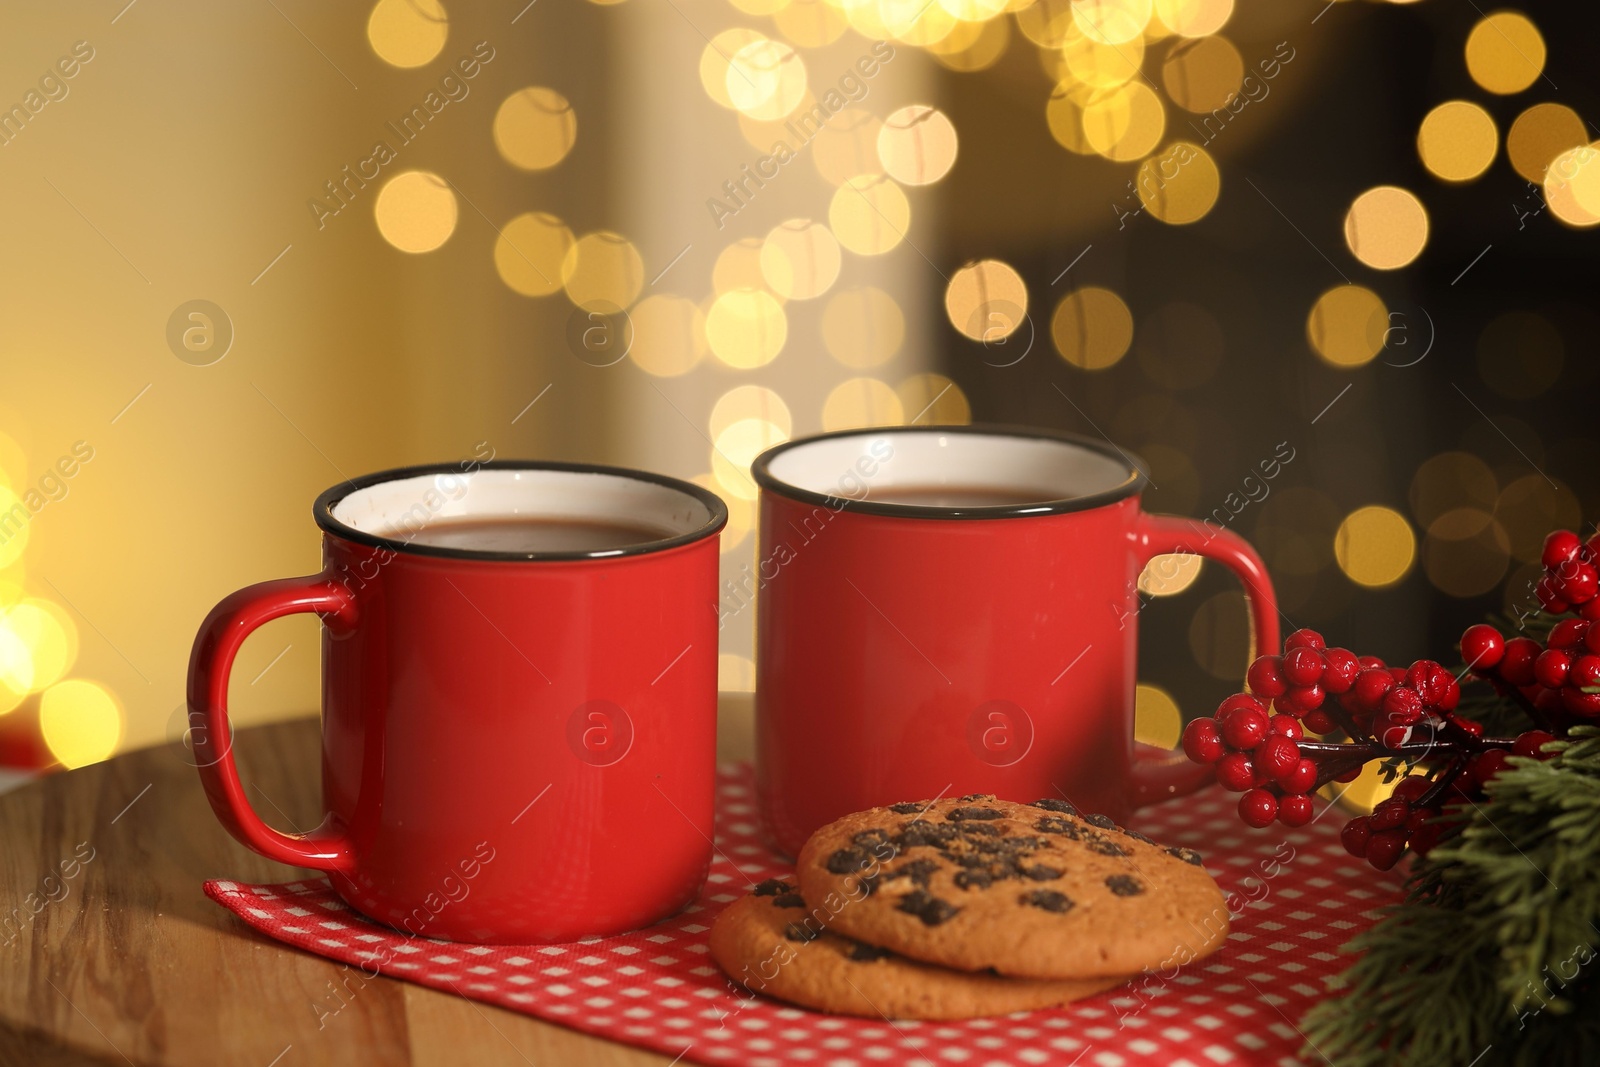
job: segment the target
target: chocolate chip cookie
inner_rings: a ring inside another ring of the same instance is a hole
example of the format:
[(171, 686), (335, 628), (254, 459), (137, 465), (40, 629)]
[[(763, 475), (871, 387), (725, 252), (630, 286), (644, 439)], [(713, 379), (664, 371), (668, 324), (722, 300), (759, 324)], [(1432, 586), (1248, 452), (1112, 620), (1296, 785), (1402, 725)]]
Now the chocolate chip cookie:
[(831, 930), (918, 960), (966, 971), (991, 969), (1005, 976), (1053, 979), (1108, 977), (1179, 966), (1208, 955), (1227, 940), (1229, 913), (1222, 894), (1194, 850), (1164, 847), (1102, 815), (1081, 813), (1065, 801), (1048, 799), (1024, 805), (977, 795), (876, 808), (844, 817), (814, 833), (800, 854), (795, 878), (806, 900), (842, 899), (848, 901), (829, 922)]
[(759, 884), (752, 893), (728, 906), (715, 918), (710, 935), (710, 951), (715, 962), (743, 989), (826, 1012), (890, 1019), (955, 1020), (1060, 1006), (1122, 984), (1124, 977), (1071, 980), (1043, 980), (1003, 977), (990, 973), (951, 970), (918, 962), (830, 931), (831, 907), (852, 906), (840, 899), (813, 907), (788, 883), (775, 880)]

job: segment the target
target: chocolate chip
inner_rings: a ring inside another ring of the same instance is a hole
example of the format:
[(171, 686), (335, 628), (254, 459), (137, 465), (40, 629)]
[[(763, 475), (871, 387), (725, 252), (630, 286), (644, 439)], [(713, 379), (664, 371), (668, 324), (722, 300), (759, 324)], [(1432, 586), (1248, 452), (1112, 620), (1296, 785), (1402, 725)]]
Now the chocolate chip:
[(1005, 814), (997, 809), (977, 806), (953, 808), (947, 814), (947, 819), (951, 821), (976, 820), (991, 821), (1005, 818)]
[(1064, 872), (1060, 869), (1041, 864), (1022, 868), (1021, 873), (1028, 878), (1035, 881), (1044, 881), (1062, 878)]
[(852, 961), (863, 962), (871, 962), (886, 958), (890, 955), (888, 951), (879, 947), (860, 942), (853, 942), (848, 956)]
[(1136, 896), (1145, 892), (1145, 887), (1140, 881), (1132, 876), (1123, 874), (1108, 876), (1105, 880), (1105, 885), (1113, 894), (1122, 897)]
[(766, 880), (758, 884), (752, 889), (752, 893), (757, 896), (771, 896), (790, 891), (793, 887), (783, 880), (774, 878)]
[(1074, 906), (1074, 902), (1064, 894), (1053, 890), (1034, 890), (1020, 895), (1019, 902), (1025, 905), (1030, 905), (1051, 912), (1060, 914), (1070, 911)]
[(871, 865), (871, 859), (864, 849), (858, 847), (839, 850), (830, 855), (826, 862), (826, 866), (829, 872), (840, 875), (858, 872)]
[(797, 908), (802, 909), (806, 907), (805, 901), (799, 893), (787, 892), (773, 898), (773, 906), (780, 908)]
[(889, 810), (897, 814), (904, 815), (912, 815), (919, 814), (924, 808), (920, 805), (915, 803), (903, 802), (889, 806)]
[(1031, 806), (1062, 814), (1076, 817), (1080, 814), (1079, 810), (1072, 804), (1063, 800), (1044, 798), (1033, 802)]
[(1199, 866), (1203, 865), (1203, 856), (1195, 850), (1181, 847), (1169, 847), (1164, 850), (1167, 854), (1192, 865)]
[(898, 910), (915, 916), (928, 926), (937, 926), (947, 921), (959, 912), (960, 908), (934, 896), (921, 889), (917, 889), (903, 897), (898, 905)]
[(1099, 837), (1089, 840), (1087, 846), (1089, 850), (1098, 854), (1113, 857), (1123, 857), (1130, 856), (1131, 852), (1118, 843)]
[(1031, 836), (1007, 836), (1002, 842), (1008, 849), (1015, 852), (1024, 853), (1044, 847), (1044, 843), (1041, 839)]
[(1094, 813), (1084, 816), (1084, 820), (1092, 825), (1102, 829), (1116, 829), (1117, 827), (1114, 820), (1103, 814)]
[(1072, 840), (1079, 840), (1082, 836), (1082, 832), (1076, 824), (1064, 818), (1046, 816), (1038, 819), (1035, 824), (1035, 829), (1047, 833), (1065, 836)]
[(906, 849), (922, 846), (942, 847), (951, 843), (960, 836), (961, 831), (959, 827), (944, 823), (931, 824), (927, 823), (908, 823), (890, 842)]
[(965, 869), (956, 873), (953, 880), (956, 886), (964, 890), (981, 889), (987, 889), (993, 884), (994, 876), (984, 867), (972, 869)]
[(961, 834), (968, 836), (978, 836), (995, 837), (1003, 835), (1003, 829), (997, 826), (982, 822), (963, 822), (959, 827)]
[(857, 846), (864, 848), (874, 848), (889, 843), (889, 835), (886, 830), (879, 828), (873, 828), (856, 833), (852, 838), (853, 843)]
[(893, 880), (901, 878), (909, 878), (915, 885), (925, 888), (929, 885), (930, 878), (933, 873), (940, 869), (939, 865), (936, 861), (924, 858), (915, 860), (903, 865), (898, 869), (884, 875), (884, 880)]
[(1154, 843), (1150, 838), (1134, 830), (1124, 828), (1122, 832), (1124, 835), (1144, 843), (1153, 845)]
[(790, 923), (785, 926), (784, 935), (788, 940), (802, 942), (811, 942), (822, 936), (822, 931), (812, 929), (808, 926), (802, 924)]
[(981, 800), (990, 800), (994, 799), (994, 794), (969, 794), (959, 798), (960, 802), (964, 803)]

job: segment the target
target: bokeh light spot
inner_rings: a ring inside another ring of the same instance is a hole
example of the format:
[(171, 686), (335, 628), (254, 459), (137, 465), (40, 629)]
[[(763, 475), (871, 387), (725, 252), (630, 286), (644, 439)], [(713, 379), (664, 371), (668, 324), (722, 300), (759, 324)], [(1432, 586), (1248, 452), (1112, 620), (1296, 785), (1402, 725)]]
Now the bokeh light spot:
[(883, 381), (865, 376), (846, 380), (830, 391), (823, 405), (821, 419), (824, 431), (848, 430), (867, 427), (900, 425), (904, 420), (904, 408), (896, 391)]
[(1133, 318), (1127, 306), (1117, 294), (1106, 289), (1090, 286), (1071, 292), (1059, 302), (1052, 317), (1051, 334), (1058, 353), (1071, 365), (1087, 370), (1099, 370), (1115, 365), (1126, 352), (1133, 338)]
[(123, 731), (122, 712), (114, 696), (105, 688), (94, 682), (82, 679), (61, 681), (44, 692), (40, 699), (40, 728), (46, 745), (54, 757), (70, 770), (107, 759), (115, 752)]
[(956, 159), (958, 147), (955, 128), (947, 116), (936, 108), (923, 105), (910, 105), (893, 112), (885, 119), (879, 132), (877, 148), (880, 161), (890, 177), (906, 185), (923, 185), (938, 181), (950, 170)]
[(1513, 168), (1528, 181), (1542, 184), (1550, 165), (1562, 152), (1587, 145), (1588, 137), (1583, 120), (1575, 111), (1561, 104), (1542, 103), (1526, 109), (1513, 122), (1506, 136), (1506, 151)]
[(764, 451), (788, 440), (788, 436), (775, 422), (760, 418), (745, 418), (732, 423), (714, 438), (712, 453), (712, 470), (718, 484), (726, 493), (747, 500), (756, 500), (758, 492), (750, 472), (751, 462)]
[(1028, 306), (1027, 287), (1015, 269), (1000, 260), (988, 259), (964, 265), (951, 276), (945, 295), (945, 308), (950, 321), (959, 332), (970, 339), (986, 343), (1002, 340), (1014, 332), (1023, 322)]
[(439, 0), (379, 0), (370, 13), (367, 26), (368, 40), (375, 53), (386, 62), (396, 67), (409, 69), (425, 65), (437, 56), (444, 46), (448, 36), (448, 16)]
[(1197, 39), (1181, 41), (1171, 48), (1162, 66), (1162, 82), (1169, 96), (1178, 107), (1197, 114), (1207, 114), (1223, 107), (1241, 88), (1244, 75), (1244, 62), (1239, 52), (1227, 39), (1220, 37), (1202, 37)]
[(1346, 216), (1344, 229), (1347, 245), (1358, 260), (1375, 269), (1388, 270), (1401, 268), (1415, 260), (1425, 246), (1429, 231), (1429, 220), (1423, 205), (1412, 193), (1395, 186), (1378, 186), (1363, 193), (1354, 201)]
[(776, 391), (761, 385), (748, 384), (735, 387), (719, 397), (713, 406), (708, 425), (714, 440), (730, 426), (745, 419), (757, 419), (772, 423), (786, 439), (792, 432), (792, 417), (788, 406)]
[(882, 254), (896, 247), (903, 239), (910, 224), (910, 204), (900, 186), (888, 178), (875, 175), (859, 175), (847, 180), (834, 194), (829, 205), (829, 223), (840, 244), (859, 255)]
[(1165, 749), (1175, 747), (1179, 742), (1183, 726), (1181, 712), (1174, 698), (1164, 689), (1155, 685), (1141, 682), (1136, 685), (1134, 740)]
[(1234, 10), (1234, 0), (1155, 0), (1155, 14), (1162, 24), (1174, 33), (1187, 37), (1200, 38), (1216, 33), (1226, 24)]
[(374, 209), (377, 226), (382, 236), (394, 247), (407, 253), (425, 253), (438, 248), (450, 238), (457, 224), (458, 208), (454, 192), (443, 178), (429, 171), (411, 170), (397, 175), (386, 183), (378, 193)]
[(562, 264), (575, 242), (573, 234), (560, 219), (544, 213), (525, 213), (514, 218), (501, 229), (494, 248), (495, 267), (502, 281), (514, 291), (526, 296), (535, 297), (553, 294), (562, 288)]
[(1370, 362), (1383, 348), (1389, 324), (1388, 310), (1378, 295), (1362, 286), (1348, 284), (1334, 287), (1323, 293), (1313, 306), (1307, 320), (1307, 338), (1315, 352), (1330, 364), (1346, 368), (1360, 366)]
[(894, 388), (906, 415), (906, 425), (965, 425), (971, 422), (970, 405), (964, 393), (954, 381), (943, 375), (932, 373), (923, 373), (907, 378)]
[(576, 114), (567, 98), (553, 89), (535, 86), (523, 89), (507, 97), (498, 108), (493, 123), (493, 138), (502, 156), (515, 167), (530, 171), (544, 170), (554, 166), (565, 158), (575, 143), (577, 128)]
[(1158, 219), (1172, 225), (1185, 225), (1202, 219), (1215, 204), (1220, 194), (1220, 172), (1213, 158), (1200, 145), (1179, 141), (1141, 163), (1135, 181), (1140, 202)]
[(823, 312), (821, 327), (824, 344), (830, 354), (840, 363), (850, 368), (865, 369), (887, 363), (899, 350), (905, 338), (905, 317), (896, 301), (887, 293), (873, 286), (840, 291), (828, 301)]
[(1189, 588), (1199, 576), (1202, 566), (1201, 557), (1193, 553), (1161, 554), (1151, 559), (1141, 571), (1138, 581), (1138, 588), (1149, 596), (1169, 596), (1178, 594)]
[(1465, 58), (1469, 74), (1478, 85), (1490, 92), (1503, 95), (1519, 92), (1529, 87), (1542, 72), (1546, 56), (1545, 43), (1536, 26), (1521, 12), (1503, 10), (1490, 14), (1478, 22), (1470, 33), (1465, 46)]
[(1378, 505), (1369, 505), (1352, 511), (1340, 524), (1334, 538), (1334, 554), (1340, 568), (1353, 582), (1371, 589), (1396, 584), (1409, 570), (1416, 556), (1415, 536), (1410, 525), (1402, 515), (1390, 508)]
[(652, 294), (639, 303), (628, 312), (633, 328), (633, 341), (628, 353), (636, 365), (649, 374), (660, 377), (671, 377), (685, 374), (696, 366), (706, 353), (705, 316), (694, 302), (686, 298), (668, 294)]
[(825, 225), (806, 219), (793, 219), (774, 227), (767, 236), (759, 255), (760, 272), (766, 284), (775, 293), (788, 299), (804, 300), (822, 295), (834, 284), (841, 267), (841, 253), (839, 243)]
[(1165, 113), (1159, 97), (1145, 82), (1129, 82), (1089, 101), (1084, 107), (1083, 122), (1085, 138), (1096, 152), (1113, 161), (1129, 161), (1142, 158), (1155, 149), (1165, 131)]
[(1443, 103), (1432, 109), (1424, 118), (1418, 132), (1417, 149), (1424, 164), (1437, 178), (1452, 182), (1465, 182), (1477, 178), (1489, 167), (1498, 151), (1498, 131), (1493, 119), (1481, 106), (1467, 101), (1457, 100)]
[(643, 287), (644, 273), (642, 258), (632, 244), (621, 235), (606, 230), (582, 236), (567, 252), (561, 264), (561, 280), (570, 300), (580, 308), (615, 310), (628, 308)]
[(706, 334), (711, 349), (718, 359), (733, 368), (748, 369), (767, 364), (777, 356), (784, 346), (788, 331), (787, 318), (781, 304), (770, 294), (761, 290), (737, 289), (722, 294), (713, 302), (706, 318)]

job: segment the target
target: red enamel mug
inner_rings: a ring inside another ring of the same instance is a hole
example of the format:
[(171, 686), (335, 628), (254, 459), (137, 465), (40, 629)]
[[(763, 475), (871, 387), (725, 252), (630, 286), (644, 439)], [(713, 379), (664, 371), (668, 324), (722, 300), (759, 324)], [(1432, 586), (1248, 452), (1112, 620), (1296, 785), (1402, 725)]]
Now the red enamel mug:
[[(351, 907), (405, 932), (456, 941), (503, 943), (571, 940), (640, 928), (680, 910), (694, 898), (708, 871), (712, 845), (716, 721), (718, 533), (726, 521), (725, 504), (698, 486), (634, 470), (555, 463), (507, 461), (392, 470), (336, 486), (316, 499), (313, 516), (323, 531), (323, 569), (317, 574), (256, 584), (226, 597), (203, 622), (194, 646), (188, 680), (191, 733), (205, 791), (218, 818), (240, 842), (270, 859), (323, 872)], [(296, 612), (314, 612), (323, 620), (322, 824), (304, 834), (274, 830), (252, 809), (234, 763), (227, 713), (229, 672), (242, 641), (263, 622)], [(520, 552), (419, 543), (415, 537), (432, 523), (533, 519), (640, 526), (659, 533), (653, 540), (610, 549)]]
[(757, 788), (764, 826), (780, 848), (794, 856), (812, 831), (835, 818), (868, 807), (949, 795), (991, 793), (1017, 801), (1059, 797), (1122, 821), (1139, 805), (1193, 791), (1210, 780), (1210, 769), (1133, 741), (1139, 573), (1157, 554), (1190, 553), (1218, 561), (1238, 575), (1249, 595), (1257, 654), (1276, 650), (1278, 633), (1275, 597), (1261, 559), (1240, 537), (1195, 521), (1143, 513), (1138, 498), (1147, 480), (1134, 460), (1104, 441), (1034, 429), (964, 426), (849, 431), (796, 440), (763, 453), (752, 466), (760, 491), (757, 620)]

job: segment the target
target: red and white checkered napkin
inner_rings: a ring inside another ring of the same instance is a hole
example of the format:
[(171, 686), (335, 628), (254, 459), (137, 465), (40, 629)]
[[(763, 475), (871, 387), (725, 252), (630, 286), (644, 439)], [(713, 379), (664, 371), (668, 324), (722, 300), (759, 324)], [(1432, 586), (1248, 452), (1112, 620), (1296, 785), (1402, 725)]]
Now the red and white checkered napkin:
[(1399, 876), (1378, 874), (1348, 856), (1338, 843), (1339, 812), (1296, 831), (1249, 831), (1237, 820), (1234, 797), (1216, 789), (1144, 812), (1137, 827), (1162, 843), (1200, 849), (1235, 913), (1232, 936), (1224, 950), (1165, 979), (1155, 975), (1064, 1009), (958, 1023), (889, 1022), (826, 1015), (735, 994), (708, 956), (709, 920), (755, 881), (791, 872), (762, 845), (755, 822), (751, 771), (742, 765), (722, 768), (716, 816), (716, 855), (707, 884), (695, 904), (667, 922), (631, 934), (559, 945), (471, 946), (408, 936), (366, 920), (343, 904), (324, 880), (264, 886), (207, 881), (206, 894), (270, 937), (362, 969), (444, 990), (625, 1043), (706, 1064), (769, 1067), (795, 1063), (857, 1067), (903, 1061), (1014, 1067), (1049, 1064), (1115, 1067), (1138, 1065), (1296, 1064), (1303, 1040), (1294, 1028), (1303, 1012), (1322, 995), (1323, 979), (1349, 963), (1337, 947), (1376, 919), (1376, 909), (1399, 898)]

